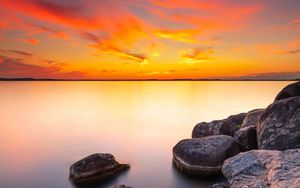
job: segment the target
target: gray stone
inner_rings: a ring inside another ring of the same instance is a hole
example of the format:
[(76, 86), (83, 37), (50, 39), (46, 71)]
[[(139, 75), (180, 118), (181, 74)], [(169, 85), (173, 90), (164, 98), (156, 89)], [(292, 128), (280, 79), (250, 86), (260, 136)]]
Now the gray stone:
[(217, 175), (221, 174), (221, 170), (223, 161), (239, 152), (237, 143), (235, 142), (234, 138), (226, 135), (214, 135), (216, 136), (211, 136), (200, 138), (189, 139), (185, 139), (181, 141), (173, 147), (173, 161), (175, 166), (184, 173), (188, 175), (195, 176), (206, 176)]
[(290, 98), (277, 101), (270, 105), (261, 116), (256, 128), (257, 130), (258, 148), (263, 149), (283, 150), (300, 148), (300, 97), (294, 97)]
[(274, 188), (296, 188), (300, 187), (300, 149), (295, 149), (293, 150), (280, 151), (270, 150), (254, 150), (242, 153), (230, 158), (225, 161), (222, 170), (223, 174), (229, 182), (230, 188), (263, 188), (267, 187)]
[(242, 128), (239, 130), (235, 132), (234, 137), (236, 141), (239, 145), (241, 151), (247, 151), (255, 149), (257, 149), (257, 144), (256, 127), (254, 126), (249, 126), (251, 127), (246, 127)]
[(247, 114), (248, 113), (240, 113), (238, 114), (229, 116), (227, 119), (227, 120), (231, 121), (234, 125), (239, 126), (241, 125), (243, 121)]
[(72, 181), (77, 184), (92, 183), (96, 181), (100, 181), (104, 179), (109, 178), (116, 175), (120, 172), (131, 167), (127, 164), (121, 164), (116, 161), (113, 155), (109, 154), (96, 153), (84, 158), (75, 163), (70, 167), (70, 171), (69, 176)]
[(300, 96), (300, 81), (299, 81), (295, 83), (293, 83), (291, 84), (282, 89), (278, 94), (275, 99), (275, 101), (277, 101), (283, 99), (289, 98), (291, 97)]
[(242, 127), (241, 125), (242, 129), (243, 127), (256, 126), (257, 123), (260, 117), (265, 110), (266, 109), (254, 109), (256, 110), (249, 111), (244, 119), (242, 123)]
[(216, 120), (208, 123), (206, 122), (202, 122), (197, 124), (193, 129), (192, 134), (192, 138), (198, 138), (207, 136), (218, 135), (226, 135), (233, 136), (235, 131), (237, 131), (239, 128), (230, 121), (226, 119), (224, 120)]

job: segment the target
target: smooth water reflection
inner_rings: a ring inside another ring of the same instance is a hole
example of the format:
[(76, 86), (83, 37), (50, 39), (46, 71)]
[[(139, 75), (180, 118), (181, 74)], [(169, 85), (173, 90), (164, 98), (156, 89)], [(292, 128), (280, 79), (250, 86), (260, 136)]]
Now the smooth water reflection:
[(103, 187), (114, 184), (126, 184), (134, 187), (155, 188), (163, 188), (206, 187), (213, 183), (209, 180), (191, 179), (177, 172), (172, 166), (172, 147), (181, 139), (190, 137), (193, 126), (198, 122), (224, 118), (232, 114), (248, 111), (255, 108), (263, 108), (272, 102), (277, 92), (291, 82), (198, 82), (193, 81), (189, 82), (0, 82), (0, 147), (1, 151), (0, 160), (0, 188), (19, 187), (30, 188), (75, 187), (67, 180), (69, 167), (72, 163), (92, 153), (101, 152), (113, 153), (118, 161), (131, 164), (131, 169), (123, 174), (96, 187)]

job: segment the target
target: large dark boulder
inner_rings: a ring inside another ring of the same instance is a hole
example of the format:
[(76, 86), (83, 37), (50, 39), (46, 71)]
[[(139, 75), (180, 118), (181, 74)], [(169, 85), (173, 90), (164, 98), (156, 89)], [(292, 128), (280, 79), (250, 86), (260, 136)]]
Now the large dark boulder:
[(257, 123), (260, 117), (264, 111), (266, 109), (254, 109), (256, 110), (249, 111), (245, 117), (242, 123), (242, 127), (241, 125), (242, 129), (244, 127), (256, 126)]
[(297, 82), (292, 84), (291, 84), (282, 89), (278, 94), (275, 99), (275, 101), (277, 101), (283, 99), (289, 98), (291, 97), (300, 96), (300, 81)]
[(241, 151), (247, 151), (255, 149), (257, 149), (257, 144), (256, 127), (254, 126), (249, 126), (251, 127), (246, 127), (242, 128), (239, 130), (235, 132), (234, 137), (236, 141), (239, 145)]
[(113, 155), (109, 154), (96, 153), (84, 158), (75, 163), (70, 167), (70, 171), (69, 176), (72, 181), (77, 184), (92, 183), (96, 181), (100, 181), (104, 179), (109, 178), (116, 175), (120, 172), (131, 167), (127, 164), (121, 164), (116, 161)]
[(295, 188), (300, 187), (300, 149), (295, 149), (293, 150), (287, 150), (282, 152), (273, 150), (254, 150), (242, 153), (230, 158), (225, 161), (222, 170), (223, 174), (228, 181), (231, 188), (239, 188), (243, 187), (256, 188), (264, 188), (268, 187), (277, 188)]
[(218, 135), (214, 136), (210, 136), (201, 138), (188, 139), (184, 139), (174, 146), (173, 151), (173, 161), (175, 166), (184, 173), (188, 175), (195, 176), (206, 176), (217, 175), (221, 174), (221, 170), (223, 161), (239, 152), (237, 143), (235, 142), (234, 138), (226, 135)]
[(259, 122), (257, 124), (257, 130), (258, 148), (263, 149), (283, 150), (290, 149), (295, 149), (300, 148), (300, 97), (294, 97), (290, 98), (277, 101), (270, 105), (265, 111), (260, 118)]
[(197, 124), (193, 129), (192, 134), (192, 138), (198, 138), (207, 136), (218, 135), (226, 135), (233, 136), (234, 134), (239, 128), (230, 121), (226, 119), (224, 120), (217, 120), (210, 122), (202, 122)]

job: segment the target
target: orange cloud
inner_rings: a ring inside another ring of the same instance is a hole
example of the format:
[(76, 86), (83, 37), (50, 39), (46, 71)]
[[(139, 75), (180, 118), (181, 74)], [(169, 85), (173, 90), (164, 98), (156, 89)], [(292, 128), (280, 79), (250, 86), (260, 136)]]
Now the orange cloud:
[(300, 19), (297, 19), (292, 22), (294, 23), (300, 23)]
[(33, 45), (36, 45), (40, 43), (40, 40), (32, 38), (30, 38), (22, 40), (26, 43)]
[(181, 54), (180, 58), (179, 63), (189, 64), (193, 64), (198, 63), (205, 62), (212, 59), (211, 55), (214, 54), (214, 50), (210, 48), (206, 49), (202, 49), (196, 48), (190, 53), (185, 53)]
[(196, 36), (199, 35), (199, 31), (197, 30), (163, 30), (159, 31), (156, 31), (155, 34), (160, 37), (163, 38), (170, 39), (182, 42), (191, 43), (195, 43), (197, 41)]

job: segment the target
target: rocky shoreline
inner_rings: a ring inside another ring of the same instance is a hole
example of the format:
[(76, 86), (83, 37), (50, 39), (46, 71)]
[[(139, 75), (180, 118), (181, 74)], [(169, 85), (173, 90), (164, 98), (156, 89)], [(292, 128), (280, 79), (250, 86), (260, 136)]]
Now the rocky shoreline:
[[(272, 187), (281, 188), (294, 187), (292, 188), (300, 187), (300, 81), (286, 86), (275, 98), (274, 102), (265, 109), (256, 109), (248, 112), (230, 116), (226, 119), (209, 122), (202, 122), (197, 124), (192, 131), (192, 138), (180, 141), (173, 149), (173, 159), (175, 167), (183, 173), (189, 175), (196, 175), (200, 177), (219, 174), (223, 174), (227, 181), (213, 185), (212, 188), (259, 188)], [(207, 164), (214, 173), (206, 169)]]
[[(291, 187), (293, 188), (300, 187), (300, 81), (286, 86), (275, 98), (274, 102), (265, 109), (257, 109), (244, 113), (229, 116), (225, 119), (199, 123), (193, 128), (191, 138), (180, 140), (173, 148), (173, 162), (175, 167), (184, 174), (195, 177), (211, 177), (222, 175), (226, 178), (226, 181), (213, 185), (212, 188), (262, 188), (269, 187), (284, 188)], [(127, 164), (121, 164), (116, 161), (113, 155), (109, 154), (93, 154), (73, 164), (70, 169), (70, 180), (76, 184), (98, 182), (117, 175), (122, 171), (131, 167)], [(111, 187), (130, 187), (123, 185), (117, 185)]]

